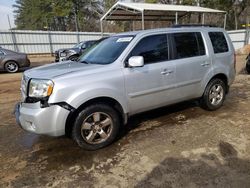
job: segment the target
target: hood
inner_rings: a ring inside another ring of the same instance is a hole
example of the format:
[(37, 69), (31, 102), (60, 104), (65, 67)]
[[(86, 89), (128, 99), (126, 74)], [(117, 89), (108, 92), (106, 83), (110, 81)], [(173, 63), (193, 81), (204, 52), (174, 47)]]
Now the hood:
[(64, 49), (60, 49), (55, 52), (62, 52), (70, 50), (72, 50), (76, 52), (77, 52), (81, 49), (77, 48), (62, 48)]
[(24, 72), (25, 76), (29, 77), (29, 78), (48, 79), (52, 79), (61, 76), (66, 75), (77, 72), (86, 72), (89, 70), (95, 70), (103, 67), (103, 65), (91, 64), (87, 64), (69, 61), (66, 61), (66, 62), (55, 64), (51, 64), (42, 66), (28, 70)]

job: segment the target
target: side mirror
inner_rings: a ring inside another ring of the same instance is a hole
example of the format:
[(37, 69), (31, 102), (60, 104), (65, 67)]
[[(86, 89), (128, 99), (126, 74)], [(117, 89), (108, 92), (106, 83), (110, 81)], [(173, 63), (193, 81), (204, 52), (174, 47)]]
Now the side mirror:
[(128, 63), (129, 67), (143, 67), (144, 65), (144, 60), (143, 56), (133, 56), (129, 58)]

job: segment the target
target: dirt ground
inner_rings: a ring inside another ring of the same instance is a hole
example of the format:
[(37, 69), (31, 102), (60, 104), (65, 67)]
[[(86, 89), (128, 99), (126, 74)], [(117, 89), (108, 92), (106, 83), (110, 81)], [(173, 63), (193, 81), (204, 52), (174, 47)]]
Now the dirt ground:
[(125, 130), (125, 134), (114, 144), (106, 148), (93, 152), (81, 150), (73, 141), (65, 137), (55, 138), (30, 134), (20, 129), (16, 124), (12, 112), (14, 105), (20, 99), (20, 83), (21, 73), (13, 74), (0, 73), (0, 187), (106, 187), (212, 187), (250, 187), (250, 113), (249, 109), (250, 99), (250, 76), (241, 71), (244, 64), (244, 56), (239, 56), (237, 63), (238, 74), (223, 107), (217, 111), (211, 112), (202, 110), (195, 101), (191, 101), (137, 115), (130, 120)]

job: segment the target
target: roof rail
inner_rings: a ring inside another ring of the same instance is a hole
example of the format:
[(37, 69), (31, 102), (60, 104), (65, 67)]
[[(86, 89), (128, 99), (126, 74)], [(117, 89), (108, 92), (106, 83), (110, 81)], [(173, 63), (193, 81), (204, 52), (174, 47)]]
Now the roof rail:
[(178, 24), (176, 25), (172, 25), (172, 28), (189, 27), (217, 27), (213, 25), (201, 24)]

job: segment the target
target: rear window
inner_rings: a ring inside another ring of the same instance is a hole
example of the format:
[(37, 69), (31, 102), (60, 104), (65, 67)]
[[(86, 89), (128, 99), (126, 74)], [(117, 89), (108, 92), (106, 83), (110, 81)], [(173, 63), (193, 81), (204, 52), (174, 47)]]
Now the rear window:
[(0, 55), (4, 55), (4, 54), (0, 49)]
[(229, 48), (228, 50), (228, 45), (225, 37), (223, 33), (224, 32), (209, 32), (209, 36), (212, 43), (212, 44), (214, 51), (215, 54), (220, 53), (228, 52)]
[(175, 46), (175, 59), (186, 58), (198, 56), (205, 55), (205, 48), (203, 40), (200, 32), (191, 32), (187, 33), (175, 33), (173, 34), (173, 38)]

